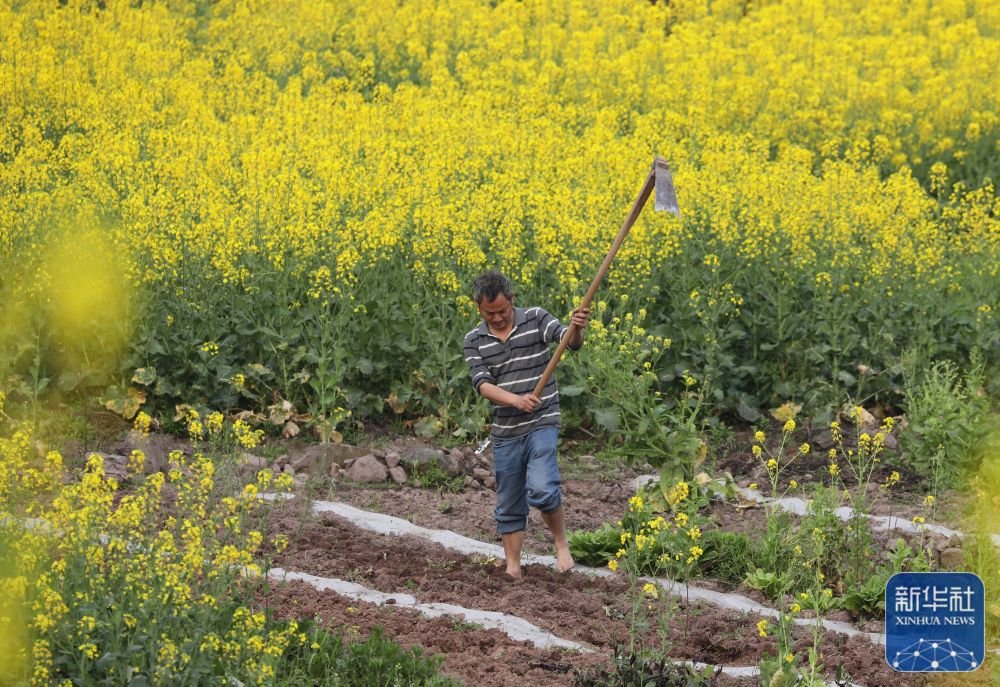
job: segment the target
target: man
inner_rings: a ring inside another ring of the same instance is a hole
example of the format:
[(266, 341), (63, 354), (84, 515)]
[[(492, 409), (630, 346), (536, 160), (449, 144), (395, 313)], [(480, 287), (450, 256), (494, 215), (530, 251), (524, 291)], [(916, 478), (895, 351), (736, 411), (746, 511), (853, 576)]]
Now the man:
[[(472, 294), (484, 322), (465, 336), (464, 353), (476, 390), (494, 405), (492, 432), (496, 496), (495, 516), (504, 547), (507, 574), (516, 579), (521, 577), (520, 561), (529, 507), (538, 508), (555, 541), (558, 572), (566, 572), (574, 566), (566, 536), (556, 452), (560, 420), (559, 397), (554, 376), (547, 381), (540, 398), (533, 395), (533, 391), (551, 357), (547, 346), (561, 339), (570, 330), (542, 308), (518, 308), (514, 306), (515, 297), (509, 280), (499, 272), (489, 270), (474, 282)], [(580, 308), (573, 311), (572, 322), (576, 327), (567, 347), (576, 350), (583, 345), (583, 329), (589, 320), (589, 308)]]

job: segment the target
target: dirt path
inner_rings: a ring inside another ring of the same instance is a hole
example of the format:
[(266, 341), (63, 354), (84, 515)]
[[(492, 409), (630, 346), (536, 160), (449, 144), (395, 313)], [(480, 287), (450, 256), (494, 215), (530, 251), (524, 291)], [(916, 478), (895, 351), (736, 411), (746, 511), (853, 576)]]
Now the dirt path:
[[(305, 513), (300, 501), (279, 505), (272, 517), (272, 530), (286, 532), (292, 543), (274, 564), (290, 571), (354, 582), (376, 591), (410, 594), (421, 603), (444, 603), (517, 616), (560, 638), (592, 647), (592, 653), (555, 649), (538, 649), (529, 643), (514, 640), (498, 630), (481, 630), (456, 617), (422, 618), (414, 610), (353, 600), (297, 582), (275, 585), (267, 602), (282, 617), (319, 615), (332, 625), (364, 637), (377, 624), (403, 645), (418, 645), (445, 656), (444, 671), (468, 684), (489, 687), (496, 685), (572, 685), (573, 671), (608, 663), (617, 644), (629, 641), (631, 612), (627, 579), (622, 576), (595, 578), (577, 574), (561, 575), (546, 567), (527, 565), (523, 582), (513, 582), (488, 557), (463, 555), (415, 538), (371, 534), (330, 513), (317, 517)], [(704, 603), (677, 604), (667, 631), (671, 657), (718, 665), (755, 666), (762, 653), (774, 650), (774, 637), (760, 638), (755, 627), (759, 616), (726, 611)], [(344, 489), (338, 495), (364, 508), (408, 518), (425, 527), (448, 528), (489, 542), (482, 531), (492, 527), (492, 493), (441, 494), (403, 487), (397, 490)], [(895, 673), (886, 666), (879, 648), (864, 638), (824, 633), (824, 660), (831, 668), (842, 661), (856, 683), (889, 687), (921, 684), (918, 680)], [(623, 499), (613, 486), (586, 490), (579, 484), (567, 486), (567, 495), (576, 494), (581, 514), (598, 523), (617, 518)], [(531, 530), (529, 549), (546, 554), (552, 548), (538, 523)], [(797, 648), (804, 652), (810, 640), (805, 628), (797, 629)], [(722, 676), (720, 684), (755, 685), (754, 678), (738, 679)]]

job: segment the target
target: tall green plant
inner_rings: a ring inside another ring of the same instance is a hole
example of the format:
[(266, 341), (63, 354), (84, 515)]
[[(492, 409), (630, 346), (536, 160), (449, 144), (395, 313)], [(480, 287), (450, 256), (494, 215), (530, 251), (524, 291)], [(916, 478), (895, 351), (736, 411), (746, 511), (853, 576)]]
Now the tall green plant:
[(781, 437), (776, 449), (768, 446), (766, 433), (758, 429), (754, 435), (754, 443), (750, 451), (764, 467), (768, 478), (770, 498), (765, 504), (766, 525), (756, 548), (755, 557), (756, 568), (747, 575), (747, 584), (761, 590), (772, 598), (779, 599), (787, 592), (796, 586), (795, 575), (796, 571), (792, 569), (793, 551), (800, 551), (798, 534), (789, 515), (776, 500), (798, 485), (791, 481), (782, 480), (782, 475), (799, 456), (808, 453), (810, 449), (808, 443), (789, 451), (785, 449), (790, 445), (796, 426), (794, 419), (788, 419), (782, 427)]
[[(901, 478), (899, 472), (893, 471), (881, 482), (876, 481), (875, 473), (881, 462), (886, 437), (894, 427), (894, 419), (888, 416), (874, 434), (859, 427), (856, 446), (846, 445), (839, 420), (832, 422), (830, 426), (835, 447), (829, 449), (827, 472), (833, 485), (839, 488), (853, 511), (847, 527), (847, 548), (849, 558), (844, 580), (849, 586), (856, 587), (863, 585), (877, 566), (870, 520), (874, 505), (887, 491), (900, 482)], [(859, 406), (853, 406), (850, 412), (851, 419), (859, 425), (865, 411)]]
[[(284, 652), (273, 683), (276, 687), (296, 687), (307, 684), (316, 687), (381, 687), (403, 685), (418, 687), (458, 687), (454, 680), (437, 674), (442, 661), (440, 656), (425, 656), (420, 648), (405, 649), (384, 637), (382, 629), (377, 626), (365, 640), (349, 640), (341, 632), (332, 632), (311, 620), (297, 622), (294, 630), (307, 637), (306, 641)], [(283, 625), (277, 624), (275, 630), (281, 630)]]
[[(697, 465), (704, 459), (706, 450), (701, 427), (704, 398), (695, 379), (685, 374), (684, 389), (677, 399), (671, 400), (662, 394), (656, 369), (659, 361), (671, 344), (670, 340), (650, 333), (643, 326), (647, 312), (641, 307), (636, 314), (630, 312), (604, 320), (608, 307), (604, 301), (595, 306), (594, 318), (585, 339), (584, 352), (578, 356), (570, 356), (568, 365), (576, 377), (586, 379), (586, 393), (594, 402), (589, 411), (595, 423), (607, 433), (621, 441), (612, 451), (631, 461), (650, 464), (662, 471), (661, 479), (666, 483), (693, 478)], [(573, 385), (562, 388), (562, 394), (572, 397), (583, 392), (583, 388)]]
[(978, 349), (974, 349), (969, 369), (963, 373), (955, 363), (946, 360), (933, 362), (927, 369), (917, 370), (917, 357), (912, 351), (905, 359), (906, 378), (905, 423), (901, 431), (901, 444), (908, 461), (916, 473), (932, 477), (932, 489), (955, 487), (976, 468), (974, 446), (984, 434), (986, 417), (990, 409), (990, 402), (984, 391), (984, 360)]

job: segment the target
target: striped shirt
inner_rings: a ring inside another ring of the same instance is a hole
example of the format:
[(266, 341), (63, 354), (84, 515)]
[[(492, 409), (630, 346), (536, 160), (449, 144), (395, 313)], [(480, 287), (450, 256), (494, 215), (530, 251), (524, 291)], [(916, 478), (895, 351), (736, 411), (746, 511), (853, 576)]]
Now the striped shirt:
[[(472, 382), (477, 392), (483, 383), (489, 382), (509, 392), (520, 395), (532, 392), (551, 358), (548, 345), (561, 339), (568, 329), (541, 307), (515, 308), (514, 324), (506, 341), (502, 341), (490, 332), (485, 322), (464, 337), (464, 357), (471, 370)], [(559, 397), (554, 374), (547, 381), (541, 395), (541, 403), (535, 411), (527, 414), (515, 407), (494, 405), (494, 420), (491, 432), (494, 438), (510, 438), (524, 435), (541, 426), (560, 426)]]

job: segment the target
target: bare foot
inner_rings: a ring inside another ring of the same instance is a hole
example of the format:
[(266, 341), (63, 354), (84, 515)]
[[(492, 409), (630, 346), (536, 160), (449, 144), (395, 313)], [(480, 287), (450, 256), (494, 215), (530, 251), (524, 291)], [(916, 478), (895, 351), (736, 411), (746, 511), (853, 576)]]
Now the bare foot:
[(575, 563), (568, 548), (560, 550), (557, 548), (556, 567), (557, 572), (563, 573), (572, 569), (575, 565)]
[(522, 579), (522, 574), (520, 566), (509, 566), (508, 564), (506, 571), (507, 575), (513, 579), (518, 580)]

